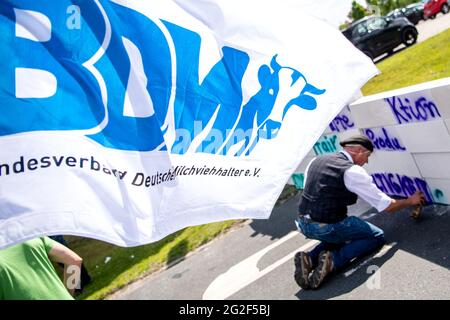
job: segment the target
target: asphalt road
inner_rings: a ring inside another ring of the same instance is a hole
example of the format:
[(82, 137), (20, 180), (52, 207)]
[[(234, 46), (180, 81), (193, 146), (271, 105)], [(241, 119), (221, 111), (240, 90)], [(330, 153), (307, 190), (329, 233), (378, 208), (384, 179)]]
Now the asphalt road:
[[(450, 14), (443, 15), (442, 13), (439, 13), (435, 19), (430, 19), (425, 21), (421, 20), (416, 26), (418, 33), (417, 43), (422, 42), (431, 37), (449, 28), (450, 28)], [(373, 61), (376, 63), (380, 62), (389, 57), (388, 53), (380, 56)], [(406, 49), (406, 46), (402, 44), (398, 46), (398, 47), (394, 49), (394, 54)]]
[[(366, 300), (379, 299), (450, 299), (450, 236), (450, 208), (441, 206), (429, 206), (424, 209), (422, 219), (418, 222), (410, 217), (410, 211), (406, 209), (394, 214), (377, 214), (364, 203), (359, 203), (351, 209), (357, 215), (365, 213), (361, 216), (384, 230), (388, 243), (378, 252), (353, 263), (350, 267), (332, 276), (319, 290), (313, 291), (300, 289), (293, 280), (293, 256), (300, 248), (307, 250), (315, 244), (295, 230), (294, 220), (296, 216), (298, 195), (280, 206), (275, 207), (269, 220), (250, 220), (187, 256), (168, 268), (136, 282), (115, 293), (109, 299), (150, 299), (154, 300), (203, 299), (267, 300), (358, 299)], [(439, 14), (434, 20), (422, 21), (417, 25), (419, 32), (419, 42), (450, 27), (450, 14), (445, 15)]]

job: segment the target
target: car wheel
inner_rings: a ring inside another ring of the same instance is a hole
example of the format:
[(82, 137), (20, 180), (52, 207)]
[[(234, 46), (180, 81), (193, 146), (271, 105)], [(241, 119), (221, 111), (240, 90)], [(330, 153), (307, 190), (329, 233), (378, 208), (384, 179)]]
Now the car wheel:
[(407, 29), (403, 31), (402, 37), (402, 41), (405, 46), (410, 46), (414, 44), (417, 40), (417, 32), (416, 32), (412, 29)]
[(443, 4), (441, 8), (441, 12), (444, 14), (447, 14), (449, 12), (449, 8), (448, 4)]

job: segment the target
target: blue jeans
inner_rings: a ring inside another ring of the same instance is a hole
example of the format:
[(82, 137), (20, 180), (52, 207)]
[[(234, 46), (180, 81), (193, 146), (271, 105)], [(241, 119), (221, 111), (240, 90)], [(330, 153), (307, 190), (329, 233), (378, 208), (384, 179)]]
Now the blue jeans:
[(379, 228), (368, 222), (354, 216), (347, 217), (338, 223), (330, 224), (322, 224), (300, 216), (296, 221), (297, 227), (307, 238), (314, 239), (321, 241), (309, 254), (311, 258), (314, 267), (316, 267), (319, 253), (324, 250), (331, 251), (334, 265), (334, 270), (338, 270), (348, 265), (353, 259), (364, 255), (380, 247), (385, 244), (384, 232)]

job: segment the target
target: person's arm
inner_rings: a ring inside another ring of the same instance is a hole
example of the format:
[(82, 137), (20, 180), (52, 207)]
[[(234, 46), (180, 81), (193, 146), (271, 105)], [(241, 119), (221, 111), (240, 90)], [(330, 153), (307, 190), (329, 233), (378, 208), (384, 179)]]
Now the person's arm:
[(353, 165), (353, 166), (345, 171), (344, 176), (344, 183), (348, 190), (356, 194), (361, 198), (371, 205), (372, 207), (376, 208), (378, 212), (384, 211), (391, 203), (393, 199), (380, 190), (375, 184), (372, 177), (362, 167), (357, 165)]
[(406, 199), (396, 200), (389, 197), (376, 186), (371, 176), (361, 166), (355, 165), (344, 172), (344, 182), (348, 190), (355, 193), (379, 211), (394, 212), (410, 206), (424, 204), (425, 198), (422, 192), (418, 191)]
[(71, 295), (73, 295), (75, 290), (80, 282), (81, 267), (82, 263), (82, 258), (74, 252), (68, 248), (56, 242), (55, 241), (52, 247), (48, 254), (51, 261), (64, 264), (64, 284), (68, 290)]
[(409, 197), (405, 199), (392, 199), (391, 204), (383, 211), (390, 212), (395, 212), (410, 206), (418, 205), (422, 205), (425, 203), (425, 199), (424, 194), (420, 191), (416, 191), (414, 194)]

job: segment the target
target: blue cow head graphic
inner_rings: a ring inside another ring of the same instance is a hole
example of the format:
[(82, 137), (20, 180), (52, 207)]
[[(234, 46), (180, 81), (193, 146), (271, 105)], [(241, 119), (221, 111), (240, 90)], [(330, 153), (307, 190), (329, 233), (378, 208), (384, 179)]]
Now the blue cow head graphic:
[[(198, 121), (200, 128), (193, 133), (194, 141), (201, 137), (201, 143), (197, 142), (194, 146), (196, 152), (202, 152), (236, 156), (249, 155), (260, 139), (271, 139), (275, 138), (289, 109), (293, 107), (298, 107), (308, 110), (313, 110), (317, 107), (317, 103), (313, 95), (320, 95), (326, 92), (308, 83), (305, 77), (298, 71), (292, 68), (281, 66), (276, 60), (275, 55), (269, 65), (263, 65), (259, 68), (258, 77), (260, 88), (256, 94), (245, 104), (225, 109), (219, 102), (212, 105), (211, 116), (207, 119), (213, 119), (204, 128), (200, 118), (196, 118), (190, 121)], [(176, 149), (174, 153), (182, 153), (193, 149), (191, 144), (185, 149)], [(177, 130), (186, 133), (183, 127), (178, 127)], [(188, 143), (192, 141), (187, 139)]]

